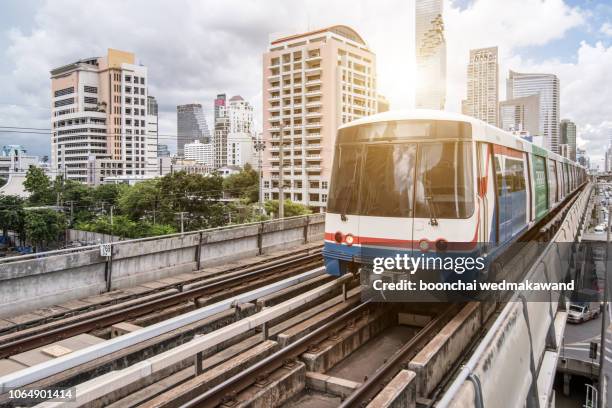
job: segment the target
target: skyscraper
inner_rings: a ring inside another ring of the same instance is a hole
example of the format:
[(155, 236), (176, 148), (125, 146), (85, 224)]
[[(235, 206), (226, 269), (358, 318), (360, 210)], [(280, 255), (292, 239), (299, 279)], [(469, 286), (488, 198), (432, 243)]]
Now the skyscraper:
[(507, 81), (507, 98), (510, 99), (533, 95), (539, 95), (539, 107), (540, 111), (539, 120), (539, 135), (544, 136), (545, 147), (559, 154), (559, 102), (560, 97), (559, 88), (559, 80), (557, 76), (553, 74), (527, 73), (521, 73), (510, 71)]
[(229, 130), (229, 118), (226, 113), (226, 94), (218, 94), (214, 102), (214, 127), (215, 131), (214, 136), (215, 167), (219, 168), (227, 165), (227, 138)]
[(338, 25), (327, 28), (273, 40), (263, 58), (263, 138), (267, 145), (263, 167), (263, 179), (264, 199), (278, 199), (281, 176), (280, 155), (282, 139), (283, 153), (282, 177), (284, 197), (319, 210), (326, 206), (329, 182), (331, 174), (334, 144), (337, 128), (342, 124), (377, 112), (376, 73), (375, 57), (359, 34), (347, 26)]
[(134, 53), (109, 49), (106, 56), (83, 59), (51, 70), (52, 109), (51, 164), (53, 170), (69, 179), (93, 185), (100, 183), (107, 177), (138, 179), (145, 177), (151, 142), (147, 136), (147, 68), (136, 63)]
[(499, 127), (507, 131), (527, 131), (532, 136), (540, 136), (540, 97), (538, 93), (530, 96), (515, 98), (500, 102), (499, 107)]
[(158, 170), (158, 164), (156, 159), (158, 156), (159, 136), (158, 131), (158, 104), (156, 98), (150, 95), (147, 98), (147, 136), (148, 140), (147, 147), (147, 170), (149, 174), (157, 174)]
[(416, 95), (416, 108), (443, 109), (445, 105), (446, 93), (446, 44), (444, 35), (443, 8), (443, 0), (416, 0), (415, 19), (415, 41), (417, 76)]
[(560, 123), (560, 134), (561, 144), (566, 144), (568, 147), (568, 156), (571, 160), (576, 161), (576, 127), (575, 123), (568, 119), (563, 119)]
[(179, 157), (184, 157), (184, 145), (197, 140), (203, 143), (211, 143), (211, 139), (204, 112), (201, 104), (195, 104), (177, 105), (177, 153)]
[(467, 99), (462, 102), (462, 113), (484, 121), (494, 126), (498, 126), (499, 122), (498, 117), (498, 105), (499, 101), (498, 80), (498, 47), (486, 48), (471, 50), (467, 72)]
[(230, 166), (238, 166), (242, 167), (247, 163), (252, 164), (253, 152), (254, 131), (253, 118), (253, 108), (250, 103), (244, 100), (239, 94), (231, 98), (226, 109), (226, 113), (229, 118), (229, 127), (227, 136), (226, 159), (226, 164)]

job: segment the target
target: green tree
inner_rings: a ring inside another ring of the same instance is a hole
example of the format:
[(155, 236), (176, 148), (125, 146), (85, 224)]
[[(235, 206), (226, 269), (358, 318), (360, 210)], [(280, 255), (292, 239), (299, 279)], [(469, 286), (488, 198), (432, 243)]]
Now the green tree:
[(128, 185), (124, 184), (102, 184), (95, 188), (93, 192), (94, 200), (98, 203), (105, 203), (105, 205), (118, 205), (118, 201), (119, 197), (123, 191), (132, 188)]
[(3, 236), (6, 242), (9, 230), (18, 233), (22, 236), (24, 224), (24, 201), (21, 197), (12, 195), (0, 195), (0, 228), (2, 228)]
[(160, 179), (161, 201), (161, 215), (164, 222), (169, 224), (173, 222), (180, 230), (180, 224), (176, 213), (185, 212), (184, 222), (186, 231), (205, 228), (216, 227), (224, 224), (225, 217), (223, 211), (223, 204), (218, 201), (222, 197), (223, 179), (218, 175), (211, 175), (189, 174), (185, 172), (177, 172), (167, 175)]
[(246, 164), (243, 170), (238, 173), (226, 177), (223, 181), (223, 188), (225, 193), (230, 197), (245, 199), (248, 203), (253, 203), (258, 201), (259, 197), (259, 174), (254, 170), (250, 164)]
[(160, 212), (162, 208), (167, 206), (163, 199), (159, 178), (140, 182), (127, 188), (123, 188), (119, 190), (118, 198), (116, 200), (121, 214), (125, 215), (131, 219), (136, 221), (142, 219), (146, 215)]
[(40, 167), (31, 166), (27, 171), (24, 183), (24, 189), (31, 194), (30, 195), (28, 200), (31, 205), (48, 205), (53, 204), (54, 200), (51, 182), (49, 178)]
[(37, 210), (28, 210), (25, 214), (25, 219), (24, 228), (28, 239), (37, 251), (41, 247), (45, 247), (53, 242), (57, 242), (60, 235), (66, 228), (66, 221), (63, 214), (50, 209), (41, 209)]
[[(293, 202), (289, 200), (284, 200), (284, 216), (287, 217), (302, 215), (311, 214), (312, 212), (309, 208), (301, 204)], [(264, 206), (268, 214), (273, 213), (278, 216), (279, 203), (278, 200), (270, 200), (265, 202)]]

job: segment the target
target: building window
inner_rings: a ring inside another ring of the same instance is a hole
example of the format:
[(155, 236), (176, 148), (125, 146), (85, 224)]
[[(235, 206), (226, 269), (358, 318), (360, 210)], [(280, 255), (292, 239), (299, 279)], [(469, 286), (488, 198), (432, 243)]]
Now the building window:
[(55, 90), (54, 96), (57, 97), (74, 93), (74, 87), (68, 87), (70, 88), (66, 88), (56, 91)]
[(321, 183), (321, 187), (324, 189), (328, 189), (328, 181), (322, 181)]
[(84, 85), (84, 92), (89, 93), (97, 93), (98, 91), (97, 87), (91, 86)]
[(59, 107), (69, 105), (74, 103), (74, 98), (68, 98), (66, 99), (60, 100), (55, 102), (54, 105), (55, 107)]
[(95, 104), (99, 103), (96, 97), (86, 97), (88, 96), (84, 97), (84, 103)]
[(269, 188), (270, 186), (270, 182), (268, 181), (264, 181), (264, 188)]
[(322, 194), (321, 197), (321, 201), (324, 203), (328, 202), (327, 201), (327, 194)]

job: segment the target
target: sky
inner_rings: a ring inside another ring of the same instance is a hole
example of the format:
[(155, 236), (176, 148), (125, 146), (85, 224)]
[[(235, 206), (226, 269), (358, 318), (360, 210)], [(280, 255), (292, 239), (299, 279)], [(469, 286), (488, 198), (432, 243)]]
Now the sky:
[[(196, 102), (204, 104), (210, 121), (215, 94), (225, 93), (229, 96), (240, 94), (255, 106), (256, 128), (261, 129), (262, 81), (262, 57), (271, 39), (336, 24), (349, 25), (361, 34), (377, 57), (378, 91), (387, 97), (393, 109), (412, 108), (414, 103), (415, 72), (414, 55), (414, 0), (224, 0), (176, 1), (146, 0), (119, 1), (115, 0), (5, 0), (0, 3), (0, 125), (48, 129), (50, 122), (50, 70), (82, 58), (104, 55), (108, 47), (135, 52), (138, 63), (148, 66), (149, 94), (156, 97), (160, 106), (160, 134), (169, 135), (161, 140), (173, 146), (172, 135), (176, 134), (176, 105)], [(595, 164), (603, 165), (603, 152), (612, 137), (612, 0), (446, 0), (444, 8), (445, 35), (447, 42), (447, 110), (459, 112), (466, 90), (466, 71), (470, 48), (498, 46), (500, 55), (500, 100), (505, 99), (505, 81), (509, 71), (554, 73), (559, 76), (561, 87), (561, 117), (573, 120), (578, 126), (578, 146), (585, 148)], [(33, 154), (44, 155), (50, 152), (50, 136), (41, 134), (0, 133), (0, 144), (22, 144)]]

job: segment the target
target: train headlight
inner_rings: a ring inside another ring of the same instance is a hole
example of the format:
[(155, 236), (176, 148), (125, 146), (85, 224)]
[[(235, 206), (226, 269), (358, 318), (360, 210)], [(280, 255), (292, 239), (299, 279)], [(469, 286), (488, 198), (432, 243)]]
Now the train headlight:
[(429, 250), (429, 242), (426, 240), (421, 240), (419, 243), (419, 247), (421, 251), (426, 252)]
[(448, 247), (448, 241), (447, 241), (444, 239), (440, 239), (436, 241), (436, 249), (439, 251), (446, 251)]
[(343, 237), (342, 233), (339, 231), (338, 231), (334, 234), (334, 238), (337, 243), (342, 243)]
[(354, 242), (354, 236), (351, 234), (347, 234), (345, 238), (345, 241), (348, 246), (351, 246)]

